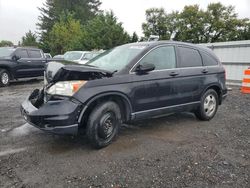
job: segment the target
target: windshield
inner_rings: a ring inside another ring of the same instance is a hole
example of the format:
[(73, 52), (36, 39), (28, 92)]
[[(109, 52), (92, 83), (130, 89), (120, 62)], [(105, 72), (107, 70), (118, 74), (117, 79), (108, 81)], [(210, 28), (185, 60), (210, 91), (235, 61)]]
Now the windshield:
[(117, 47), (107, 51), (103, 53), (91, 60), (86, 64), (90, 65), (95, 66), (105, 70), (111, 71), (111, 72), (115, 71), (119, 71), (125, 67), (128, 63), (142, 51), (146, 46), (138, 45), (134, 44), (136, 45), (126, 45)]
[(95, 57), (99, 55), (100, 54), (102, 53), (96, 52), (94, 53), (86, 53), (84, 57), (83, 56), (83, 60), (90, 60)]
[(82, 59), (83, 60), (90, 60), (92, 57), (93, 56), (92, 53), (86, 53)]
[(8, 57), (16, 50), (14, 48), (4, 47), (0, 47), (0, 57)]
[(81, 57), (83, 53), (84, 52), (79, 52), (74, 51), (70, 52), (66, 52), (64, 55), (64, 59), (70, 61), (79, 60)]

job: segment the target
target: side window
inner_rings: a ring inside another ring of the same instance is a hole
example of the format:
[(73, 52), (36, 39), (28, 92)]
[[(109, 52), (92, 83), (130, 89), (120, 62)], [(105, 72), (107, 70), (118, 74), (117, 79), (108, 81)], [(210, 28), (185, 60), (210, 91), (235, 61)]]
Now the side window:
[(205, 53), (201, 52), (202, 57), (204, 65), (207, 66), (211, 66), (218, 65), (218, 63), (214, 58), (209, 55)]
[(30, 57), (31, 58), (42, 58), (42, 56), (39, 50), (28, 50)]
[(27, 50), (23, 49), (17, 49), (15, 53), (15, 55), (21, 58), (28, 58), (28, 55)]
[(180, 56), (180, 67), (197, 67), (202, 66), (202, 60), (200, 55), (198, 51), (198, 50), (193, 49), (184, 47), (178, 47)]
[(152, 51), (143, 58), (140, 63), (141, 65), (146, 64), (154, 64), (155, 66), (155, 70), (169, 69), (174, 68), (176, 67), (176, 63), (175, 48), (172, 46), (166, 46), (164, 47), (160, 47)]

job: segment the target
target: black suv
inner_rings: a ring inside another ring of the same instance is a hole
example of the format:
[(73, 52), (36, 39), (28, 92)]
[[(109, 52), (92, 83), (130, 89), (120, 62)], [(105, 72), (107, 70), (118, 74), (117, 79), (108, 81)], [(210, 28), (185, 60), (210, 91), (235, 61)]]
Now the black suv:
[(85, 65), (64, 65), (60, 63), (49, 63), (46, 72), (46, 84), (44, 88), (40, 90), (36, 89), (21, 106), (21, 112), (26, 121), (38, 128), (48, 132), (59, 134), (77, 134), (81, 129), (85, 130), (87, 137), (95, 147), (99, 148), (104, 147), (111, 143), (117, 134), (121, 123), (176, 112), (189, 111), (194, 113), (200, 120), (209, 120), (213, 118), (216, 113), (218, 107), (226, 96), (227, 92), (225, 81), (225, 71), (218, 59), (211, 50), (195, 45), (178, 42), (166, 41), (159, 41), (157, 42), (148, 42), (128, 44), (109, 50), (98, 56)]
[(47, 62), (47, 59), (46, 59), (42, 50), (36, 48), (22, 47), (0, 47), (0, 86), (6, 86), (9, 84), (10, 80), (16, 80), (22, 78), (27, 78), (43, 76), (44, 74), (45, 66)]

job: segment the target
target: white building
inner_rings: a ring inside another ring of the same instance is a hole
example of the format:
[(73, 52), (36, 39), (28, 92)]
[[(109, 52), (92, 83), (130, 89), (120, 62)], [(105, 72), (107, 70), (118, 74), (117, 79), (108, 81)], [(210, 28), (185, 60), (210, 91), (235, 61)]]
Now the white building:
[(240, 85), (242, 81), (244, 73), (244, 70), (250, 67), (250, 40), (245, 40), (243, 41), (239, 41), (223, 42), (213, 43), (201, 44), (208, 47), (213, 50), (218, 57), (222, 63), (226, 70), (226, 74), (227, 80), (228, 83)]

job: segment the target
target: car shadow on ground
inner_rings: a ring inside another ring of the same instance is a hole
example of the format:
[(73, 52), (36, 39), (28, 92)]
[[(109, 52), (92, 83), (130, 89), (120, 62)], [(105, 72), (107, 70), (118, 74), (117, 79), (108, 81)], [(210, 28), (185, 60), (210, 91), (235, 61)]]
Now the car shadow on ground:
[(23, 79), (19, 80), (11, 81), (9, 86), (15, 86), (29, 84), (36, 84), (44, 80), (42, 79), (44, 78), (34, 78), (32, 79)]
[[(133, 123), (127, 124), (123, 124), (120, 129), (119, 135), (116, 141), (110, 145), (117, 145), (116, 149), (121, 142), (123, 146), (128, 140), (127, 136), (131, 139), (139, 137), (137, 136), (142, 136), (152, 134), (155, 132), (164, 134), (164, 132), (167, 136), (170, 132), (174, 132), (181, 127), (185, 126), (184, 122), (188, 122), (191, 124), (197, 123), (197, 119), (195, 117), (192, 113), (180, 113), (176, 114), (172, 114), (167, 116), (139, 121)], [(82, 149), (85, 150), (93, 150), (93, 149), (87, 139), (86, 135), (82, 133), (76, 136), (66, 136), (52, 135), (53, 138), (52, 141), (48, 143), (47, 148), (49, 153), (54, 154), (59, 154), (68, 152), (72, 150)]]

